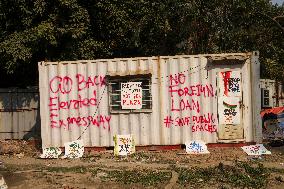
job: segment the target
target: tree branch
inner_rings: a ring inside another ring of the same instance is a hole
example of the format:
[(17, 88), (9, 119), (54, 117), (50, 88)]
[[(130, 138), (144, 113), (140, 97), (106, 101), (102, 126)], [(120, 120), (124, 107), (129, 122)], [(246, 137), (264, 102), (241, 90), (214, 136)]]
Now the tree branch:
[(284, 18), (284, 16), (277, 16), (272, 19), (276, 20), (279, 19)]
[(284, 33), (284, 27), (282, 27), (282, 25), (278, 22), (277, 22), (275, 18), (280, 18), (284, 17), (284, 16), (278, 16), (273, 18), (264, 13), (258, 12), (257, 13), (259, 14), (266, 17), (267, 18), (275, 23), (280, 30), (281, 28), (283, 35)]

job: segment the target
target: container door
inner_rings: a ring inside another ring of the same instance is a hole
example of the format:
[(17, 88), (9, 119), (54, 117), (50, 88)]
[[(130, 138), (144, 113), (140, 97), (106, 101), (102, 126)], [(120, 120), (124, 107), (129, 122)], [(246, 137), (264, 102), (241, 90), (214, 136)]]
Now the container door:
[(240, 71), (235, 71), (226, 70), (218, 72), (218, 79), (217, 86), (219, 90), (218, 93), (218, 117), (219, 121), (218, 132), (218, 140), (240, 140), (244, 139), (244, 131), (242, 117), (242, 85), (241, 87), (242, 80)]

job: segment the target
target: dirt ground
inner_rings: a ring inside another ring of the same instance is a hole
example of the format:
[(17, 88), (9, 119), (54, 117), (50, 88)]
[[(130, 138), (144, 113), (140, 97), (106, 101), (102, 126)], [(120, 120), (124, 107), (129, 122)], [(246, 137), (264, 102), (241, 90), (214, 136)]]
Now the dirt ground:
[(7, 143), (1, 143), (0, 167), (0, 173), (4, 178), (9, 188), (21, 189), (32, 188), (40, 189), (47, 188), (63, 188), (67, 189), (76, 188), (161, 188), (263, 188), (284, 188), (284, 147), (266, 147), (273, 153), (270, 155), (264, 155), (260, 157), (249, 157), (239, 148), (209, 148), (210, 154), (198, 155), (186, 155), (183, 150), (161, 151), (139, 151), (130, 156), (124, 157), (115, 157), (112, 151), (96, 152), (94, 151), (86, 152), (83, 158), (77, 159), (39, 159), (40, 151), (30, 145), (22, 141), (14, 141)]

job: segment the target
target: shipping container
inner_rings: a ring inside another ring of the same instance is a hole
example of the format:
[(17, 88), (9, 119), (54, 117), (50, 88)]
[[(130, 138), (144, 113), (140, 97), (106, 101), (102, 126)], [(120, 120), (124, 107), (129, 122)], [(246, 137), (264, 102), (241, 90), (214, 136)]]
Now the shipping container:
[(137, 146), (153, 145), (171, 145), (182, 144), (190, 140), (202, 140), (209, 143), (256, 142), (262, 142), (262, 133), (260, 111), (261, 107), (260, 72), (259, 56), (258, 52), (245, 53), (211, 54), (144, 57), (71, 61), (51, 62), (39, 62), (39, 72), (40, 103), (41, 121), (41, 133), (43, 147), (58, 146), (64, 146), (65, 142), (82, 139), (85, 145), (91, 147), (104, 147), (113, 146), (113, 136), (117, 134), (133, 134)]

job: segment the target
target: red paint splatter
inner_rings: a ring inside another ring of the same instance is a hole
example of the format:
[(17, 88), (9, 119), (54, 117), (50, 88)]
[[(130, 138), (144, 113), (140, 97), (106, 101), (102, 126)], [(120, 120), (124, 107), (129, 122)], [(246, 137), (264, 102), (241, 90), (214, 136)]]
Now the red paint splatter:
[(221, 72), (223, 78), (224, 84), (224, 93), (227, 97), (228, 96), (228, 92), (229, 80), (231, 76), (231, 71), (226, 71), (228, 72)]

